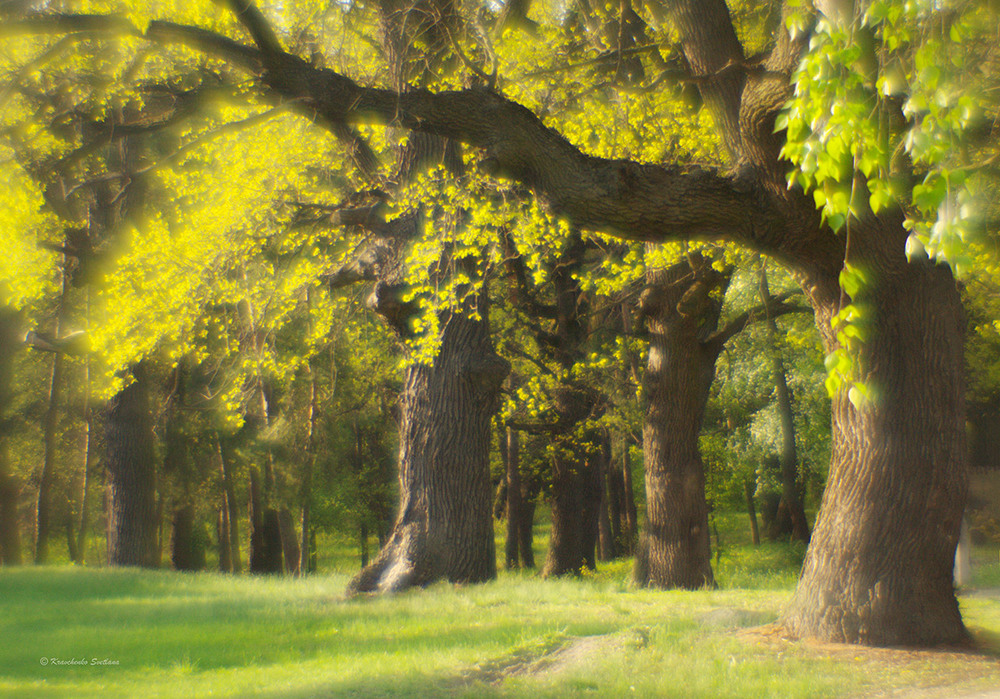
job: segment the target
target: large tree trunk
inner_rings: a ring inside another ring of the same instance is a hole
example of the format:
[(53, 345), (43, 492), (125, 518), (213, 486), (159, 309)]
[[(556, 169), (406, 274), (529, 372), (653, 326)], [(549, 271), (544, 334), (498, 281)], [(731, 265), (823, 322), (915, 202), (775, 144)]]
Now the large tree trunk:
[(723, 284), (723, 278), (708, 265), (680, 263), (670, 269), (650, 272), (650, 284), (642, 299), (650, 332), (649, 358), (645, 381), (647, 404), (643, 433), (647, 511), (635, 564), (634, 579), (637, 584), (663, 588), (682, 588), (695, 589), (715, 586), (712, 569), (704, 470), (698, 441), (718, 351), (703, 344), (699, 338), (710, 310), (710, 292)]
[(154, 437), (144, 373), (140, 368), (134, 382), (122, 390), (111, 400), (107, 414), (107, 445), (106, 464), (110, 477), (108, 563), (113, 566), (134, 566), (155, 567), (157, 555), (157, 527), (155, 486)]
[(392, 592), (444, 578), (452, 582), (480, 582), (496, 577), (496, 558), (491, 513), (491, 491), (488, 469), (491, 419), (499, 406), (499, 389), (509, 370), (509, 364), (493, 352), (485, 308), (480, 309), (481, 321), (454, 314), (445, 320), (441, 348), (432, 365), (411, 365), (401, 397), (401, 421), (399, 466), (400, 500), (397, 518), (391, 535), (373, 563), (360, 572), (348, 585), (351, 592)]
[[(946, 266), (905, 262), (902, 253), (902, 229), (895, 234), (878, 230), (889, 246), (874, 236), (866, 255), (856, 262), (868, 267), (873, 287), (866, 296), (875, 329), (862, 351), (861, 364), (865, 381), (875, 391), (876, 400), (857, 409), (842, 390), (833, 401), (833, 451), (828, 483), (796, 592), (783, 623), (794, 633), (837, 641), (878, 645), (930, 645), (961, 642), (967, 638), (953, 589), (952, 570), (966, 494), (963, 353), (963, 311), (953, 278)], [(832, 279), (826, 286), (812, 286), (819, 327), (829, 329), (829, 317), (836, 309), (838, 291)], [(886, 246), (898, 255), (885, 254)]]
[(553, 459), (553, 469), (551, 499), (551, 530), (547, 555), (542, 571), (543, 577), (549, 577), (580, 573), (586, 565), (585, 548), (584, 494), (587, 484), (587, 461), (582, 455), (575, 453), (580, 447), (571, 443), (557, 445), (557, 452)]
[(18, 510), (18, 502), (20, 490), (10, 471), (9, 458), (9, 450), (10, 428), (7, 411), (12, 400), (13, 372), (14, 357), (20, 343), (18, 338), (19, 322), (18, 314), (5, 308), (0, 310), (0, 565), (18, 565), (22, 564)]

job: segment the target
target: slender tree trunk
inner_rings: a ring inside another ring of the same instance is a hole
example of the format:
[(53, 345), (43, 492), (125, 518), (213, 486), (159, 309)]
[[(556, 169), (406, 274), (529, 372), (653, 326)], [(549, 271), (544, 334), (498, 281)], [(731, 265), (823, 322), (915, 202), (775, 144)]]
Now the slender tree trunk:
[(64, 380), (63, 380), (65, 361), (64, 356), (61, 352), (52, 354), (52, 368), (50, 378), (48, 401), (44, 422), (44, 455), (36, 508), (36, 534), (34, 563), (39, 564), (47, 563), (52, 522), (52, 491), (55, 479), (59, 414)]
[(301, 552), (299, 545), (294, 519), (291, 512), (288, 508), (282, 508), (278, 513), (282, 550), (285, 566), (285, 572), (293, 575), (297, 574), (299, 569)]
[(229, 530), (229, 512), (224, 500), (217, 511), (217, 533), (218, 549), (219, 571), (225, 573), (233, 573), (232, 554), (230, 545)]
[(297, 569), (295, 574), (300, 576), (305, 575), (309, 572), (308, 559), (310, 530), (312, 526), (311, 517), (311, 493), (307, 492), (303, 500), (300, 522), (301, 528), (301, 536)]
[(608, 512), (611, 536), (615, 547), (619, 554), (627, 552), (629, 548), (623, 539), (624, 499), (624, 479), (614, 455), (608, 463), (608, 470), (606, 478), (607, 484)]
[(518, 431), (507, 428), (500, 433), (500, 439), (506, 441), (506, 473), (507, 487), (506, 510), (506, 532), (505, 565), (508, 570), (518, 568), (521, 558), (519, 548), (522, 504), (521, 500), (520, 457), (520, 443)]
[(625, 529), (623, 533), (623, 539), (626, 549), (626, 553), (631, 554), (637, 550), (638, 532), (638, 516), (634, 491), (631, 463), (628, 440), (623, 440), (623, 451), (621, 455), (621, 467), (620, 472), (622, 477), (624, 504)]
[(810, 532), (804, 509), (798, 482), (798, 461), (796, 452), (794, 415), (790, 391), (788, 387), (785, 368), (778, 343), (778, 329), (775, 321), (765, 268), (762, 266), (760, 276), (760, 296), (766, 312), (766, 323), (768, 332), (777, 403), (781, 426), (782, 444), (780, 458), (783, 503), (790, 520), (793, 538), (808, 544), (810, 537)]
[(496, 577), (496, 562), (491, 513), (491, 491), (488, 469), (491, 419), (499, 406), (499, 389), (509, 370), (509, 364), (494, 353), (490, 337), (484, 294), (478, 321), (455, 314), (445, 320), (440, 350), (432, 365), (414, 365), (409, 368), (401, 400), (400, 455), (399, 460), (400, 500), (398, 515), (391, 535), (373, 563), (360, 572), (349, 585), (351, 592), (396, 591), (444, 578), (453, 582), (478, 582)]
[(77, 541), (76, 539), (73, 512), (67, 510), (65, 518), (65, 526), (68, 556), (71, 562), (78, 563), (78, 558)]
[(744, 479), (744, 492), (747, 511), (750, 521), (752, 541), (754, 546), (760, 546), (760, 535), (754, 499), (755, 481), (751, 479)]
[(85, 390), (84, 407), (83, 461), (80, 486), (80, 507), (76, 545), (76, 555), (75, 562), (83, 566), (86, 561), (87, 539), (89, 524), (89, 495), (90, 475), (93, 468), (94, 448), (94, 441), (91, 437), (92, 430), (89, 400), (89, 358), (85, 365), (84, 392)]
[(11, 429), (8, 422), (8, 412), (12, 399), (14, 357), (19, 345), (19, 314), (4, 308), (0, 308), (0, 565), (8, 566), (22, 564), (18, 507), (20, 490), (10, 471), (10, 459), (9, 444)]
[(605, 562), (613, 560), (618, 557), (617, 540), (612, 528), (610, 513), (610, 502), (608, 482), (608, 474), (611, 461), (610, 439), (606, 432), (601, 441), (601, 454), (598, 464), (597, 483), (600, 499), (598, 505), (598, 560)]
[(136, 380), (112, 398), (107, 414), (106, 440), (107, 444), (106, 464), (110, 478), (108, 564), (114, 566), (134, 566), (155, 567), (157, 554), (157, 508), (155, 490), (154, 439), (144, 372), (141, 367), (136, 370)]
[(317, 422), (319, 418), (318, 394), (316, 388), (315, 371), (310, 363), (309, 372), (310, 381), (309, 386), (308, 423), (307, 443), (308, 453), (304, 455), (304, 466), (300, 493), (301, 505), (301, 538), (295, 574), (301, 576), (308, 573), (309, 534), (311, 525), (312, 474), (318, 446), (316, 437), (317, 433)]
[(599, 537), (602, 497), (601, 492), (603, 485), (601, 462), (603, 454), (591, 444), (587, 451), (584, 463), (585, 468), (581, 485), (581, 492), (582, 510), (581, 514), (582, 534), (582, 546), (584, 566), (591, 571), (597, 571), (597, 552), (599, 541)]
[(236, 493), (231, 464), (222, 442), (221, 436), (216, 433), (215, 438), (216, 451), (223, 488), (224, 498), (223, 505), (225, 509), (225, 518), (227, 525), (227, 535), (229, 539), (228, 547), (230, 554), (231, 565), (230, 572), (239, 573), (242, 569), (240, 550), (239, 525), (239, 507), (236, 497)]
[(533, 569), (536, 567), (533, 548), (534, 540), (534, 515), (536, 506), (536, 502), (534, 498), (526, 498), (522, 497), (522, 505), (519, 520), (519, 549), (521, 560), (521, 567), (527, 569)]
[[(946, 266), (906, 262), (901, 253), (903, 232), (876, 230), (876, 235), (851, 243), (858, 252), (853, 264), (867, 267), (873, 287), (854, 303), (867, 303), (877, 328), (862, 348), (861, 375), (876, 394), (876, 401), (855, 408), (844, 389), (833, 400), (833, 451), (828, 483), (796, 593), (783, 622), (791, 632), (830, 640), (875, 645), (929, 645), (963, 642), (967, 637), (953, 589), (953, 563), (966, 496), (963, 348), (964, 315), (954, 280)], [(818, 322), (829, 347), (833, 344), (828, 322), (838, 307), (839, 291), (833, 279), (810, 287)], [(884, 254), (890, 236), (897, 236), (899, 258)]]
[(359, 540), (361, 564), (362, 570), (369, 564), (368, 535), (368, 527), (366, 522), (362, 519), (359, 529)]

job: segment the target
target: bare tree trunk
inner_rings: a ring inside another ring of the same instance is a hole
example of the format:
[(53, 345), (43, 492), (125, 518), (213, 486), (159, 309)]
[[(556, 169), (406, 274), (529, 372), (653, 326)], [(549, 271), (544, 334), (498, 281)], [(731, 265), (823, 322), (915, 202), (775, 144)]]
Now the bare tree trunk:
[(218, 549), (219, 571), (225, 573), (233, 573), (232, 554), (230, 545), (229, 530), (229, 512), (224, 500), (217, 511), (217, 533)]
[(521, 559), (519, 550), (522, 502), (521, 504), (520, 453), (520, 443), (518, 431), (507, 428), (499, 434), (501, 439), (506, 441), (506, 473), (507, 487), (506, 510), (506, 537), (505, 558), (506, 568), (510, 570), (518, 567)]
[(48, 559), (49, 539), (51, 535), (52, 499), (52, 490), (55, 478), (59, 413), (64, 380), (64, 356), (61, 352), (52, 354), (52, 367), (49, 386), (48, 402), (44, 422), (44, 456), (36, 507), (36, 535), (34, 563), (43, 565)]
[(621, 455), (621, 473), (623, 485), (625, 528), (623, 535), (627, 553), (632, 554), (637, 550), (638, 534), (638, 517), (634, 492), (631, 462), (629, 452), (628, 439), (623, 439), (623, 451)]
[(762, 264), (760, 275), (760, 296), (765, 309), (778, 409), (781, 423), (782, 445), (780, 456), (782, 483), (782, 499), (791, 522), (792, 537), (808, 544), (810, 537), (810, 533), (798, 484), (798, 462), (796, 452), (794, 414), (784, 365), (778, 344), (778, 329), (775, 321), (765, 268)]
[(361, 565), (362, 569), (368, 565), (369, 561), (368, 538), (368, 530), (367, 523), (362, 519), (359, 528), (359, 538)]
[(754, 546), (760, 546), (760, 535), (754, 499), (755, 482), (751, 479), (744, 479), (744, 492), (748, 515), (750, 520), (752, 542)]
[(611, 463), (611, 453), (610, 438), (605, 430), (601, 440), (601, 452), (598, 464), (597, 483), (599, 490), (600, 500), (598, 504), (598, 560), (606, 562), (613, 560), (618, 557), (617, 540), (612, 528), (610, 513), (610, 504), (608, 474)]
[(8, 411), (12, 400), (13, 374), (13, 360), (19, 344), (18, 332), (19, 328), (19, 318), (17, 313), (0, 307), (0, 565), (8, 566), (22, 564), (18, 507), (20, 490), (10, 471), (9, 458), (9, 443), (11, 429), (8, 422)]
[(215, 437), (216, 454), (218, 459), (224, 495), (223, 499), (224, 517), (227, 526), (228, 548), (230, 555), (230, 572), (239, 573), (242, 569), (240, 550), (239, 525), (239, 511), (231, 465), (224, 449), (221, 436), (216, 432)]
[(519, 522), (519, 549), (521, 560), (521, 567), (527, 569), (532, 569), (536, 567), (533, 548), (534, 538), (534, 514), (536, 506), (536, 502), (534, 498), (526, 499), (522, 497), (522, 504)]
[(495, 354), (490, 340), (484, 294), (478, 321), (455, 314), (445, 320), (440, 352), (431, 366), (411, 365), (401, 397), (400, 462), (400, 504), (393, 532), (373, 563), (360, 572), (348, 586), (351, 592), (388, 592), (427, 584), (442, 577), (453, 582), (478, 582), (496, 577), (496, 561), (491, 512), (491, 491), (488, 469), (491, 419), (499, 406), (499, 389), (509, 370), (509, 364)]
[(557, 452), (553, 459), (553, 475), (551, 497), (551, 531), (547, 556), (542, 571), (543, 577), (578, 574), (591, 563), (587, 560), (587, 544), (592, 543), (593, 537), (588, 537), (585, 498), (589, 483), (589, 465), (585, 456), (579, 453), (578, 445), (573, 444), (567, 439), (557, 447)]
[(683, 261), (666, 270), (651, 271), (642, 302), (650, 332), (649, 358), (645, 381), (648, 400), (643, 432), (647, 510), (633, 576), (637, 584), (663, 588), (695, 589), (715, 586), (712, 569), (704, 470), (698, 441), (718, 353), (702, 344), (699, 334), (714, 328), (711, 292), (725, 284), (721, 275), (706, 264)]
[(107, 448), (106, 463), (110, 477), (108, 563), (112, 566), (132, 566), (155, 567), (157, 554), (157, 508), (155, 491), (154, 439), (144, 370), (137, 366), (135, 381), (112, 398), (107, 413)]
[(92, 437), (92, 417), (90, 407), (90, 360), (87, 356), (84, 360), (84, 395), (83, 412), (84, 416), (82, 453), (83, 459), (80, 487), (80, 506), (76, 544), (76, 556), (73, 560), (83, 566), (86, 561), (87, 539), (89, 524), (89, 495), (90, 475), (93, 469), (94, 447), (94, 441)]
[[(861, 376), (876, 393), (876, 401), (855, 407), (843, 389), (833, 400), (833, 451), (828, 483), (796, 592), (785, 618), (785, 626), (794, 634), (872, 645), (930, 645), (962, 642), (968, 639), (953, 588), (953, 565), (967, 490), (965, 442), (963, 354), (964, 314), (954, 280), (946, 266), (885, 256), (883, 246), (894, 232), (876, 229), (866, 238), (854, 231), (855, 265), (864, 264), (872, 278), (871, 289), (854, 303), (868, 303), (878, 328), (865, 343), (860, 360)], [(826, 342), (832, 345), (828, 321), (839, 306), (840, 291), (834, 279), (811, 288), (820, 328), (827, 328)]]
[(300, 562), (301, 551), (299, 547), (298, 538), (293, 517), (289, 508), (282, 508), (278, 513), (282, 550), (286, 573), (294, 575), (298, 573)]

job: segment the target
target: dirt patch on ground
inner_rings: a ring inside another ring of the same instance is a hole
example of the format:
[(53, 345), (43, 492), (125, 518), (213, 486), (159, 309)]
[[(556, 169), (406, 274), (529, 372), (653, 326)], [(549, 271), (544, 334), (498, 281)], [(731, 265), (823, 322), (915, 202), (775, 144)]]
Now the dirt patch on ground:
[(637, 649), (646, 645), (647, 637), (640, 629), (612, 634), (577, 637), (570, 636), (555, 638), (545, 643), (520, 648), (507, 655), (478, 664), (462, 675), (458, 682), (464, 685), (476, 683), (499, 684), (509, 677), (554, 675), (591, 664), (594, 659), (629, 649)]
[[(826, 660), (855, 664), (870, 678), (870, 685), (854, 696), (867, 698), (930, 699), (1000, 699), (1000, 657), (994, 652), (978, 649), (974, 646), (969, 648), (916, 649), (902, 648), (874, 648), (845, 644), (821, 642), (811, 639), (798, 640), (789, 636), (778, 623), (739, 630), (735, 635), (749, 643), (765, 647), (777, 653), (795, 653)], [(982, 647), (996, 647), (995, 639), (979, 639)]]

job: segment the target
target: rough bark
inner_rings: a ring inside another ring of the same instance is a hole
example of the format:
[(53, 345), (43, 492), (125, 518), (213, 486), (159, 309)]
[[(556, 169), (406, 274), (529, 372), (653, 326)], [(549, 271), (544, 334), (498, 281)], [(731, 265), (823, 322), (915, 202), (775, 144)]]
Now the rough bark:
[[(679, 587), (693, 589), (715, 586), (711, 558), (704, 472), (698, 441), (718, 353), (713, 345), (707, 345), (699, 339), (707, 316), (719, 316), (710, 292), (726, 285), (726, 279), (703, 260), (691, 265), (682, 261), (669, 270), (652, 271), (642, 303), (650, 333), (648, 366), (645, 379), (647, 406), (643, 430), (647, 509), (633, 576), (637, 584), (665, 588)], [(715, 324), (708, 318), (709, 331)]]
[(9, 460), (10, 456), (9, 447), (10, 429), (8, 411), (12, 399), (13, 377), (13, 362), (19, 343), (18, 339), (19, 318), (17, 313), (4, 308), (0, 310), (0, 566), (20, 565), (22, 561), (18, 507), (20, 489), (10, 470)]
[(154, 438), (145, 377), (141, 368), (137, 367), (135, 381), (118, 393), (110, 402), (106, 419), (106, 464), (110, 478), (108, 525), (108, 564), (114, 566), (132, 566), (155, 567), (157, 555), (157, 527), (155, 485)]
[(483, 297), (479, 321), (455, 314), (445, 319), (440, 351), (431, 365), (410, 366), (401, 398), (400, 453), (399, 457), (400, 505), (392, 533), (375, 560), (350, 582), (349, 592), (389, 592), (426, 584), (441, 578), (454, 582), (479, 582), (496, 577), (496, 562), (491, 513), (491, 491), (488, 468), (491, 419), (499, 406), (499, 389), (509, 370), (509, 364), (494, 353), (488, 330), (488, 318)]
[(584, 543), (585, 535), (584, 505), (583, 496), (588, 478), (587, 461), (578, 454), (574, 444), (567, 444), (553, 458), (553, 469), (550, 501), (551, 509), (551, 530), (547, 555), (542, 571), (543, 577), (549, 577), (581, 573), (586, 564)]
[[(903, 230), (874, 225), (859, 243), (854, 263), (869, 268), (874, 286), (861, 301), (870, 305), (875, 329), (861, 356), (862, 378), (876, 391), (877, 401), (857, 409), (841, 391), (833, 400), (833, 451), (829, 478), (797, 590), (783, 622), (793, 633), (872, 645), (933, 645), (967, 640), (953, 588), (953, 563), (967, 491), (965, 449), (963, 349), (964, 316), (955, 283), (948, 269), (925, 262), (908, 264), (902, 254)], [(813, 303), (822, 327), (829, 328), (828, 322), (840, 299), (834, 282), (829, 284), (825, 303), (818, 285)], [(891, 248), (878, 236), (897, 237)]]

